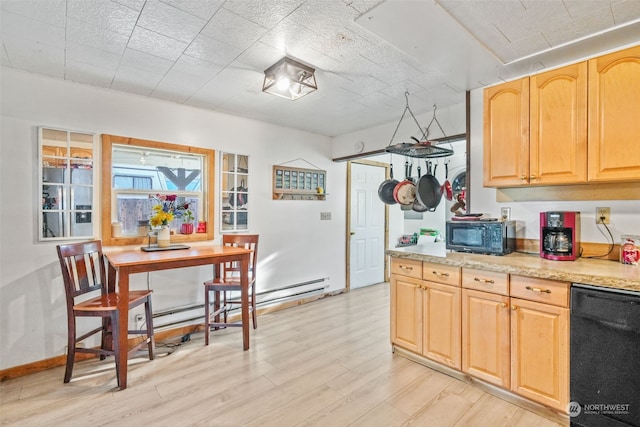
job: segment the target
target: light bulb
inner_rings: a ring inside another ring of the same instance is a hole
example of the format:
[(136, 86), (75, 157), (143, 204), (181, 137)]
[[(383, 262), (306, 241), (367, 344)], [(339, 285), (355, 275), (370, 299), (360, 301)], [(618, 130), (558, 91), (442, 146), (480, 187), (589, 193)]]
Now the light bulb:
[(290, 82), (288, 78), (284, 77), (280, 79), (279, 79), (276, 84), (277, 88), (283, 91), (289, 88)]

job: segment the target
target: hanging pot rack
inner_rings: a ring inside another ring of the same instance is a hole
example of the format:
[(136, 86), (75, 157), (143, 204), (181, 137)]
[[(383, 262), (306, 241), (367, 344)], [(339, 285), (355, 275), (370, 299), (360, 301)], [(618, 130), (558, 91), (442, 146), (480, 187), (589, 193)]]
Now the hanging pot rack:
[[(415, 158), (433, 158), (446, 157), (453, 154), (453, 150), (438, 146), (428, 140), (429, 130), (432, 124), (435, 122), (444, 136), (446, 135), (436, 117), (436, 112), (437, 106), (433, 105), (433, 117), (427, 128), (423, 131), (416, 118), (409, 106), (408, 97), (409, 93), (405, 92), (406, 104), (405, 108), (395, 129), (388, 146), (386, 147), (385, 151), (393, 154), (397, 154)], [(407, 112), (408, 111), (416, 124), (422, 136), (422, 142), (415, 137), (411, 137), (416, 143), (398, 143), (391, 145)]]

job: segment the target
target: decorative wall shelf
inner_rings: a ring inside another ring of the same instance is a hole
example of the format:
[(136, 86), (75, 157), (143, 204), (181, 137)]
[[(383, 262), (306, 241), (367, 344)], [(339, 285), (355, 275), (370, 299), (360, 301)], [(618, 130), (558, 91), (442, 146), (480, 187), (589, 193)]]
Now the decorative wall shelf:
[(326, 200), (326, 171), (318, 169), (308, 169), (275, 165), (273, 167), (273, 200)]

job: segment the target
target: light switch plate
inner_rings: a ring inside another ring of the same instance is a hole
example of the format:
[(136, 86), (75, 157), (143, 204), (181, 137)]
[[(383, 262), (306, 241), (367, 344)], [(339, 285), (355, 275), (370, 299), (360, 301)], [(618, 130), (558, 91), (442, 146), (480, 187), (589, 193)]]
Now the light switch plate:
[(321, 212), (320, 220), (331, 220), (331, 212)]
[(501, 220), (504, 221), (509, 221), (510, 219), (510, 215), (511, 211), (510, 207), (502, 207), (501, 210)]

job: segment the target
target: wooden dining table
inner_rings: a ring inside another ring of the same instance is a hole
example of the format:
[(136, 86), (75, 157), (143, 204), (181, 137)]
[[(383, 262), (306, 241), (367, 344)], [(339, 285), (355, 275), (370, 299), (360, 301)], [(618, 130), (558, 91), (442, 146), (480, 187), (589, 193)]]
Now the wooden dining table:
[[(205, 265), (215, 265), (227, 262), (239, 262), (241, 271), (241, 314), (243, 319), (248, 319), (249, 314), (248, 273), (251, 250), (243, 248), (218, 245), (209, 245), (184, 249), (146, 252), (141, 249), (109, 252), (105, 253), (108, 263), (108, 280), (109, 292), (117, 292), (120, 296), (118, 303), (119, 318), (118, 322), (118, 342), (120, 350), (128, 348), (129, 313), (127, 302), (129, 293), (131, 274)], [(127, 387), (127, 351), (121, 351), (118, 357), (119, 367), (118, 380), (121, 391)], [(249, 321), (244, 321), (242, 326), (244, 351), (249, 349)]]

